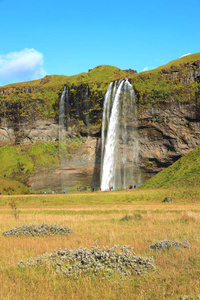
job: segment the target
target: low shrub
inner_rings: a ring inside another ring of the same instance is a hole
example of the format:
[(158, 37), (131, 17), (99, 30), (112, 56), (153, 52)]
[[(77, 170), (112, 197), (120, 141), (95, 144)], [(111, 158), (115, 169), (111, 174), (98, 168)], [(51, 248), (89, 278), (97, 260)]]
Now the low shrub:
[(176, 241), (162, 240), (164, 241), (158, 241), (154, 244), (148, 247), (151, 249), (156, 250), (165, 250), (169, 249), (173, 247), (176, 248), (181, 248), (179, 247), (185, 248), (189, 248), (190, 246), (190, 245), (186, 239), (185, 238), (184, 242)]
[(142, 215), (138, 213), (131, 215), (127, 215), (127, 214), (118, 221), (121, 221), (123, 222), (135, 220), (136, 221), (140, 221), (142, 219)]
[(131, 215), (126, 215), (120, 219), (119, 220), (119, 221), (124, 222), (133, 220), (135, 218)]
[(14, 236), (37, 236), (56, 235), (66, 235), (70, 233), (72, 233), (72, 229), (58, 225), (51, 225), (46, 223), (42, 223), (42, 225), (38, 225), (34, 224), (27, 225), (25, 224), (21, 226), (16, 226), (7, 230), (2, 232), (3, 235), (7, 237)]
[(154, 262), (152, 257), (144, 257), (136, 256), (133, 252), (133, 248), (129, 246), (123, 246), (119, 252), (115, 250), (119, 247), (115, 245), (115, 246), (111, 248), (105, 247), (104, 246), (102, 250), (98, 245), (94, 245), (89, 249), (81, 247), (80, 248), (71, 250), (67, 249), (62, 250), (60, 249), (54, 251), (53, 253), (41, 255), (35, 258), (31, 258), (26, 261), (22, 261), (17, 265), (21, 268), (34, 267), (39, 267), (43, 266), (52, 268), (56, 273), (67, 276), (73, 276), (76, 278), (82, 274), (100, 274), (104, 277), (108, 278), (113, 274), (117, 273), (123, 276), (128, 276), (134, 274), (139, 275), (145, 273), (149, 270), (155, 270)]

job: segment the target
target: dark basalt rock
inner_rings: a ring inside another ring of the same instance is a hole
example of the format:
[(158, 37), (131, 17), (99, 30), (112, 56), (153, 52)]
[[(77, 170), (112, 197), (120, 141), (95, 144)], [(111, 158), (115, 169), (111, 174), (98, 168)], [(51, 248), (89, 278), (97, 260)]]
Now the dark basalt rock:
[(173, 202), (173, 199), (171, 197), (167, 197), (161, 202), (168, 202), (169, 203)]

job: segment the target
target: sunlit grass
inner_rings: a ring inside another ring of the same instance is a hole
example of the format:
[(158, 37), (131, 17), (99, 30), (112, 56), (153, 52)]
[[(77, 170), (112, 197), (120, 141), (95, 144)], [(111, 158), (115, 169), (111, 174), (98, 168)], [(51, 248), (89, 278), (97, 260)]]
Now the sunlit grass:
[[(168, 192), (164, 190), (136, 191), (130, 191), (103, 193), (60, 195), (45, 195), (47, 202), (43, 203), (44, 196), (35, 196), (13, 197), (17, 202), (21, 211), (19, 219), (15, 219), (12, 215), (7, 213), (12, 210), (8, 207), (7, 201), (12, 197), (0, 196), (1, 206), (0, 231), (24, 224), (40, 224), (44, 222), (51, 224), (58, 224), (72, 228), (74, 232), (68, 236), (40, 237), (5, 237), (0, 234), (0, 263), (1, 299), (178, 299), (184, 295), (197, 297), (200, 292), (200, 261), (199, 256), (200, 238), (200, 198), (198, 189), (191, 190), (189, 194), (179, 190), (168, 191), (169, 195), (173, 194), (174, 203), (162, 203), (163, 198)], [(87, 276), (75, 280), (57, 275), (43, 268), (22, 270), (15, 267), (19, 261), (45, 253), (51, 253), (54, 249), (63, 248), (75, 249), (81, 246), (89, 248), (96, 242), (102, 247), (106, 245), (110, 247), (116, 244), (133, 246), (135, 253), (144, 256), (153, 256), (157, 270), (157, 273), (151, 273), (141, 276), (132, 276), (123, 280), (115, 277), (113, 281), (103, 280), (98, 276), (94, 278)], [(157, 241), (165, 239), (182, 241), (186, 238), (192, 247), (188, 249), (172, 249), (162, 252), (151, 251), (147, 248)], [(191, 194), (195, 195), (195, 204), (192, 200)]]
[[(160, 189), (156, 189), (142, 190), (138, 189), (106, 192), (82, 193), (56, 194), (44, 195), (23, 195), (1, 196), (0, 207), (7, 206), (11, 198), (15, 199), (20, 207), (37, 207), (42, 208), (49, 207), (75, 205), (97, 205), (122, 204), (126, 205), (133, 204), (144, 204), (144, 203), (149, 205), (162, 202), (166, 196), (173, 198), (176, 204), (181, 203), (194, 204), (194, 202), (200, 199), (200, 186), (193, 187), (181, 188)], [(163, 202), (162, 205), (166, 205)]]

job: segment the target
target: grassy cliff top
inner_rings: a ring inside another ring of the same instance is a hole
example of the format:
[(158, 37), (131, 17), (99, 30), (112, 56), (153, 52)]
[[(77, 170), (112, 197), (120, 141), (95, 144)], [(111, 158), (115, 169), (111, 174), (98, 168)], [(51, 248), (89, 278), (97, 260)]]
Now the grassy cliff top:
[(40, 87), (47, 88), (55, 86), (60, 86), (65, 84), (70, 85), (74, 84), (78, 85), (82, 83), (88, 83), (89, 85), (93, 85), (97, 83), (103, 84), (101, 83), (107, 84), (115, 80), (128, 77), (131, 78), (137, 78), (137, 76), (154, 74), (155, 75), (164, 69), (165, 70), (170, 70), (172, 66), (178, 68), (182, 65), (188, 64), (189, 63), (193, 63), (200, 60), (200, 51), (198, 53), (187, 55), (180, 58), (172, 61), (155, 69), (139, 73), (128, 71), (123, 71), (116, 67), (107, 65), (101, 65), (94, 68), (95, 69), (88, 70), (88, 73), (84, 72), (76, 75), (71, 76), (59, 75), (48, 75), (41, 79), (31, 81), (16, 83), (11, 84), (0, 87), (0, 89), (18, 88), (31, 87)]
[[(198, 73), (200, 69), (200, 52), (198, 53), (189, 55), (182, 57), (156, 69), (149, 71), (138, 73), (133, 70), (121, 70), (117, 67), (106, 65), (100, 65), (95, 68), (73, 76), (55, 75), (48, 75), (41, 79), (7, 85), (0, 88), (0, 103), (2, 114), (7, 115), (12, 115), (15, 120), (17, 115), (11, 108), (18, 108), (17, 104), (22, 102), (23, 110), (19, 108), (20, 118), (30, 120), (32, 117), (31, 109), (34, 109), (35, 116), (45, 118), (58, 118), (58, 113), (59, 101), (64, 85), (69, 86), (69, 97), (72, 104), (71, 109), (71, 113), (75, 118), (76, 112), (74, 108), (75, 101), (79, 99), (84, 99), (86, 88), (89, 85), (90, 111), (91, 120), (94, 125), (97, 124), (98, 130), (101, 126), (102, 108), (103, 99), (110, 82), (124, 78), (129, 78), (134, 88), (138, 105), (142, 109), (159, 106), (159, 104), (173, 101), (193, 103), (200, 105), (200, 83), (194, 79), (194, 71)], [(84, 105), (78, 109), (86, 114)], [(8, 103), (11, 103), (9, 107)]]
[(84, 72), (76, 75), (71, 76), (57, 75), (48, 75), (41, 79), (31, 81), (16, 83), (11, 84), (0, 87), (0, 89), (3, 88), (3, 89), (16, 88), (18, 89), (26, 87), (39, 87), (48, 88), (54, 86), (68, 84), (66, 85), (70, 85), (74, 84), (77, 85), (83, 83), (94, 84), (95, 82), (102, 83), (100, 84), (105, 83), (107, 84), (114, 80), (121, 79), (119, 78), (124, 78), (130, 75), (129, 71), (123, 71), (116, 67), (107, 65), (100, 65), (88, 71), (88, 73)]
[(197, 147), (197, 148), (190, 152), (188, 154), (181, 158), (172, 165), (159, 173), (152, 178), (141, 186), (141, 188), (148, 189), (160, 188), (181, 187), (190, 187), (199, 186), (200, 184), (200, 147)]
[(114, 80), (126, 77), (127, 75), (126, 71), (123, 71), (116, 67), (107, 65), (102, 65), (98, 66), (93, 69), (88, 70), (88, 73), (83, 73), (76, 75), (68, 77), (68, 81), (71, 82), (83, 81), (90, 82), (110, 82)]
[(198, 60), (200, 60), (200, 52), (197, 52), (197, 53), (186, 55), (179, 58), (168, 63), (167, 64), (160, 67), (155, 70), (157, 70), (163, 68), (168, 68), (172, 66), (177, 66), (177, 67), (181, 65), (182, 64), (192, 63)]
[(182, 64), (183, 65), (190, 63), (192, 64), (193, 63), (197, 61), (200, 61), (200, 52), (197, 52), (197, 53), (186, 55), (175, 60), (171, 61), (170, 62), (155, 69), (139, 73), (140, 75), (143, 74), (148, 74), (155, 73), (155, 74), (159, 72), (164, 69), (166, 71), (171, 69), (171, 67), (173, 67), (180, 68)]

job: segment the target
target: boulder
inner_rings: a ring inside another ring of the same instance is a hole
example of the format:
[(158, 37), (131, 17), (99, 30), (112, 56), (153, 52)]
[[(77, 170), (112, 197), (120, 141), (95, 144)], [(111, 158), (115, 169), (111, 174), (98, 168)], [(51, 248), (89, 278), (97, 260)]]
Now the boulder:
[(171, 197), (167, 197), (161, 202), (169, 202), (167, 203), (173, 202), (173, 199)]

